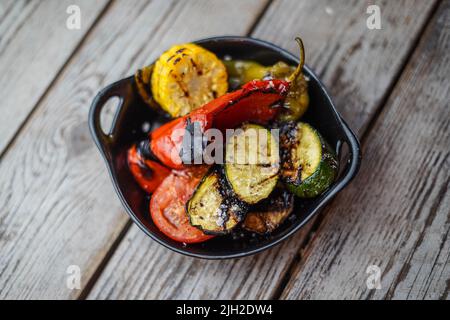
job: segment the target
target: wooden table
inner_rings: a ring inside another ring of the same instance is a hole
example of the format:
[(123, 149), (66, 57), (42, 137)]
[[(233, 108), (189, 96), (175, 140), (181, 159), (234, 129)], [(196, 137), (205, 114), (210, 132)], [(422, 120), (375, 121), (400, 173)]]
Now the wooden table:
[[(113, 299), (180, 299), (184, 298), (227, 299), (320, 299), (327, 298), (360, 299), (448, 299), (450, 284), (450, 202), (449, 183), (450, 161), (450, 1), (422, 0), (382, 1), (231, 0), (197, 1), (155, 0), (148, 1), (68, 0), (1, 0), (0, 5), (0, 93), (1, 97), (0, 140), (0, 298)], [(113, 190), (104, 164), (90, 137), (87, 125), (88, 108), (95, 94), (107, 84), (131, 74), (139, 67), (149, 63), (172, 44), (222, 34), (248, 35), (273, 42), (296, 53), (294, 37), (301, 34), (307, 49), (307, 61), (328, 87), (341, 114), (360, 137), (363, 148), (363, 163), (358, 177), (318, 216), (292, 238), (272, 250), (243, 259), (224, 261), (204, 261), (175, 254), (152, 241), (130, 222)], [(377, 4), (381, 10), (381, 30), (371, 30), (366, 26), (368, 4)], [(67, 8), (71, 3), (81, 8), (81, 29), (71, 30), (66, 27)], [(379, 290), (367, 287), (371, 264), (379, 267), (381, 277)], [(69, 266), (78, 266), (81, 273), (80, 287), (67, 285), (76, 269)]]

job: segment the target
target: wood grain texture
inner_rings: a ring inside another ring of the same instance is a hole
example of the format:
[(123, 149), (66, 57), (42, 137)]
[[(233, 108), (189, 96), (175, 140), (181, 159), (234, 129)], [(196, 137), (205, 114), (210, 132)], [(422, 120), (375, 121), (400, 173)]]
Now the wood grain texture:
[[(225, 22), (229, 33), (245, 33), (265, 3), (259, 0), (247, 1), (153, 1), (114, 1), (88, 36), (80, 49), (73, 57), (24, 127), (20, 135), (13, 143), (0, 164), (0, 204), (0, 298), (77, 298), (81, 290), (70, 290), (66, 285), (68, 265), (79, 265), (81, 272), (81, 287), (85, 286), (128, 220), (114, 192), (102, 160), (89, 135), (87, 122), (89, 106), (96, 93), (108, 84), (133, 73), (136, 68), (149, 62), (173, 43), (224, 33)], [(233, 24), (229, 22), (230, 16), (240, 22)]]
[[(254, 36), (272, 41), (290, 49), (295, 53), (295, 45), (292, 39), (299, 34), (305, 37), (308, 55), (308, 63), (324, 76), (326, 81), (333, 91), (340, 110), (355, 110), (348, 113), (346, 119), (352, 126), (362, 131), (398, 72), (433, 4), (420, 1), (413, 2), (416, 8), (405, 6), (405, 2), (383, 2), (386, 22), (383, 30), (372, 36), (366, 27), (366, 4), (355, 1), (340, 2), (338, 6), (330, 1), (275, 1), (269, 8), (255, 29)], [(133, 225), (90, 294), (89, 298), (124, 299), (128, 298), (149, 299), (218, 299), (265, 299), (273, 297), (282, 283), (287, 271), (301, 253), (301, 247), (310, 235), (311, 223), (295, 236), (278, 247), (261, 254), (237, 260), (221, 262), (195, 260), (172, 253), (154, 243)], [(335, 6), (332, 17), (327, 13), (326, 6)], [(345, 83), (333, 79), (333, 74), (339, 74)], [(356, 73), (364, 79), (352, 79), (350, 73)], [(382, 69), (383, 75), (381, 80), (367, 82), (378, 77)], [(402, 47), (396, 43), (402, 38)], [(371, 62), (369, 69), (366, 60)]]
[(23, 26), (28, 18), (39, 5), (39, 1), (15, 0), (5, 0), (0, 3), (0, 52), (4, 50), (7, 46), (19, 28)]
[[(448, 299), (450, 276), (450, 214), (449, 210), (450, 200), (449, 184), (450, 178), (450, 85), (448, 78), (450, 71), (450, 26), (450, 2), (444, 0), (422, 38), (419, 46), (406, 68), (376, 123), (367, 138), (364, 148), (364, 159), (360, 174), (354, 183), (339, 196), (339, 200), (334, 203), (312, 242), (303, 261), (295, 271), (282, 297), (289, 299), (380, 299), (384, 298), (415, 299)], [(378, 265), (382, 273), (380, 290), (369, 290), (366, 285), (368, 265)]]
[[(132, 227), (97, 282), (88, 298), (93, 299), (219, 299), (223, 298), (234, 299), (263, 299), (267, 297), (267, 293), (273, 291), (279, 283), (280, 277), (286, 270), (287, 266), (285, 262), (291, 260), (298, 250), (294, 247), (285, 244), (265, 253), (246, 258), (221, 261), (205, 261), (173, 253), (144, 236), (138, 228)], [(302, 234), (306, 234), (308, 229), (303, 229)]]
[(0, 3), (0, 47), (2, 50), (6, 47), (10, 40), (19, 28), (21, 28), (25, 24), (26, 20), (35, 10), (39, 5), (38, 1), (31, 2), (26, 0), (5, 0)]
[[(0, 14), (0, 67), (2, 71), (0, 75), (0, 95), (2, 99), (0, 110), (2, 114), (0, 118), (0, 154), (1, 154), (61, 69), (74, 50), (91, 27), (95, 20), (107, 3), (107, 0), (93, 1), (88, 0), (36, 1), (24, 1), (20, 0), (12, 3), (2, 1), (2, 10)], [(81, 14), (81, 28), (77, 30), (69, 30), (66, 26), (66, 21), (69, 16), (66, 12), (67, 7), (72, 4), (80, 6)]]

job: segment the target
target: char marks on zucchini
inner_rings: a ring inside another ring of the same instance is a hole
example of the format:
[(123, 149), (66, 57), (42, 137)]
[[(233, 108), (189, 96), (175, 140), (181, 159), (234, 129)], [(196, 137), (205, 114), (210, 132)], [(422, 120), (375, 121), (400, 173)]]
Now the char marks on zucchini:
[(192, 225), (202, 230), (204, 233), (216, 235), (229, 233), (238, 223), (242, 221), (249, 207), (235, 196), (224, 177), (222, 168), (216, 167), (210, 171), (210, 173), (205, 176), (188, 202), (186, 208), (187, 214)]
[(236, 195), (243, 201), (249, 204), (255, 204), (268, 197), (277, 184), (279, 169), (279, 157), (278, 142), (267, 129), (259, 125), (253, 124), (243, 124), (227, 142), (225, 151), (226, 157), (225, 171), (227, 179)]
[(317, 196), (324, 192), (333, 182), (337, 176), (338, 168), (338, 163), (335, 154), (319, 133), (313, 127), (306, 123), (300, 122), (288, 122), (281, 128), (280, 139), (281, 169), (281, 179), (289, 190), (299, 197), (304, 198), (309, 198)]

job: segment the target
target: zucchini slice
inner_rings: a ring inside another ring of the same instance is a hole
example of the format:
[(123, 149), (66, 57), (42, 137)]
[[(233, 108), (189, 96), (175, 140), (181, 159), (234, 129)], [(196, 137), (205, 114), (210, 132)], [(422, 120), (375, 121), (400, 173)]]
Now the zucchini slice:
[(206, 234), (218, 235), (225, 234), (232, 230), (238, 223), (242, 221), (248, 208), (246, 204), (239, 200), (234, 196), (221, 172), (217, 169), (213, 169), (210, 173), (205, 176), (188, 202), (186, 209), (191, 225), (200, 229)]
[(280, 136), (281, 156), (281, 178), (289, 190), (299, 197), (304, 198), (310, 198), (318, 196), (326, 190), (333, 182), (337, 176), (338, 168), (338, 163), (335, 154), (317, 131), (307, 123), (299, 122), (289, 122), (282, 128)]
[(268, 197), (275, 187), (278, 180), (278, 174), (280, 169), (279, 160), (278, 142), (267, 129), (259, 125), (253, 124), (244, 124), (241, 128), (237, 129), (227, 142), (225, 149), (226, 160), (225, 171), (227, 179), (238, 198), (249, 204), (255, 204)]
[(294, 207), (294, 196), (286, 190), (280, 188), (276, 188), (270, 197), (262, 201), (253, 208), (251, 208), (243, 223), (243, 228), (249, 231), (261, 234), (270, 233), (276, 229), (292, 212)]
[(155, 65), (151, 78), (151, 86), (154, 99), (160, 104), (162, 108), (173, 117), (177, 117), (182, 116), (216, 98), (226, 93), (228, 89), (227, 74), (226, 68), (220, 59), (213, 53), (197, 45), (190, 43), (174, 46), (160, 56)]

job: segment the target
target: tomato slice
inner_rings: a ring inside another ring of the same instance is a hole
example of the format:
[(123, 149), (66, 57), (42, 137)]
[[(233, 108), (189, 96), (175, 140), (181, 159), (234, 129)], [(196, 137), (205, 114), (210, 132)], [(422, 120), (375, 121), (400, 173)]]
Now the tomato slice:
[(137, 150), (136, 145), (133, 145), (128, 151), (127, 157), (128, 165), (133, 176), (139, 185), (145, 192), (150, 194), (154, 192), (164, 179), (169, 175), (171, 171), (169, 169), (155, 161), (144, 159), (141, 154)]
[(173, 240), (185, 243), (196, 243), (203, 242), (214, 237), (204, 234), (201, 230), (191, 225), (185, 210), (186, 203), (190, 198), (201, 180), (208, 170), (208, 166), (196, 166), (181, 170), (173, 171), (159, 186), (154, 193), (150, 202), (150, 212), (154, 223), (162, 232)]

